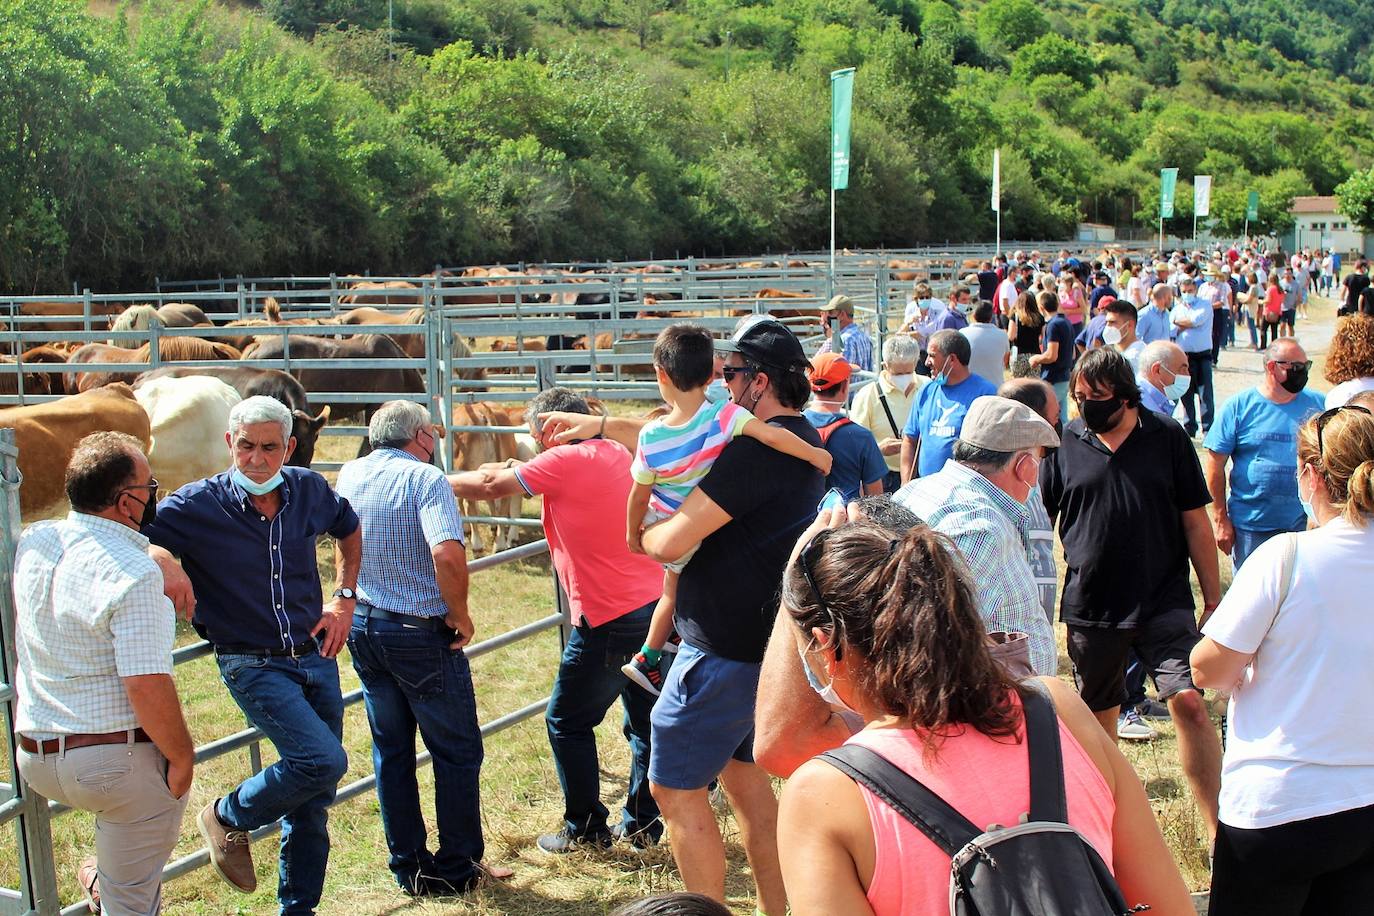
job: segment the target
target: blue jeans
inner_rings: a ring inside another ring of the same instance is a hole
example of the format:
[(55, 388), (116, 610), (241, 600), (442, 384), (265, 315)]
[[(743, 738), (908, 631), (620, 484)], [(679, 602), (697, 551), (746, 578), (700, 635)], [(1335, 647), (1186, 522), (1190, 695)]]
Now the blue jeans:
[(1238, 571), (1251, 553), (1262, 544), (1274, 536), (1288, 532), (1298, 532), (1306, 530), (1306, 521), (1305, 517), (1293, 527), (1287, 529), (1258, 531), (1234, 527), (1234, 542), (1231, 554), (1234, 570)]
[(341, 743), (343, 706), (336, 661), (313, 654), (298, 658), (224, 654), (216, 656), (222, 679), (249, 722), (263, 732), (276, 749), (281, 759), (244, 781), (217, 803), (216, 813), (222, 823), (234, 830), (251, 830), (281, 820), (278, 896), (283, 916), (313, 913), (322, 893), (330, 844), (327, 828), (327, 809), (349, 764)]
[(1195, 394), (1200, 407), (1201, 428), (1204, 433), (1211, 428), (1214, 416), (1213, 364), (1210, 351), (1187, 352), (1187, 355), (1191, 381), (1189, 387), (1181, 399), (1187, 416), (1186, 430), (1191, 437), (1198, 431), (1198, 406), (1194, 401)]
[[(389, 620), (355, 618), (348, 640), (354, 668), (360, 679), (373, 742), (373, 759), (381, 817), (390, 855), (389, 866), (401, 888), (414, 893), (423, 888), (422, 877), (438, 877), (460, 891), (475, 882), (484, 851), (480, 808), (479, 779), (483, 750), (468, 659), (461, 650), (451, 651), (449, 631), (432, 631)], [(438, 847), (434, 855), (428, 851), (426, 826), (422, 816), (415, 761), (417, 728), (432, 758)]]
[(655, 601), (596, 628), (585, 625), (574, 628), (564, 650), (546, 714), (546, 722), (557, 774), (565, 800), (564, 826), (576, 837), (605, 836), (609, 811), (600, 799), (600, 775), (594, 730), (618, 697), (624, 705), (623, 731), (632, 751), (628, 794), (621, 821), (627, 834), (644, 831), (656, 841), (664, 832), (658, 808), (651, 795), (647, 776), (650, 757), (650, 715), (655, 698), (633, 683), (619, 670), (638, 652), (646, 637)]
[(1248, 307), (1245, 311), (1245, 318), (1250, 340), (1250, 344), (1252, 348), (1258, 348), (1259, 340), (1258, 330), (1253, 312)]
[(1067, 381), (1051, 383), (1053, 389), (1059, 402), (1060, 408), (1060, 419), (1062, 425), (1067, 425), (1069, 421), (1069, 382)]

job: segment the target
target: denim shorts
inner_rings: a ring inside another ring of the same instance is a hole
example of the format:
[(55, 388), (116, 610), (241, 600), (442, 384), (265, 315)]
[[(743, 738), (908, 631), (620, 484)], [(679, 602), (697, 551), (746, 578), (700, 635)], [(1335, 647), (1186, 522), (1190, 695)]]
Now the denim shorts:
[(752, 764), (754, 710), (761, 664), (736, 661), (713, 655), (683, 642), (652, 712), (652, 734), (649, 776), (651, 783), (679, 790), (703, 789), (717, 777), (731, 759)]

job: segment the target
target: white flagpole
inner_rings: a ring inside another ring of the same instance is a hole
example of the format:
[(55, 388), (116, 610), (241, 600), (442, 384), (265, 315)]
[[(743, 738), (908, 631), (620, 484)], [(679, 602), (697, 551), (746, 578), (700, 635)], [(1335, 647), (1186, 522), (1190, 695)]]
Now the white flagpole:
[(830, 283), (831, 287), (830, 292), (833, 297), (835, 292), (836, 231), (836, 191), (832, 185), (830, 196)]

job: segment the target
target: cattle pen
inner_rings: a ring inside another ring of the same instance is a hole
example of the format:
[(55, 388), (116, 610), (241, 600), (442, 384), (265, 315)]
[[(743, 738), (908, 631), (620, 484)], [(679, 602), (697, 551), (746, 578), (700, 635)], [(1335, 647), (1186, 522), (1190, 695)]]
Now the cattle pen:
[[(814, 254), (753, 259), (514, 266), (515, 279), (472, 278), (441, 269), (423, 277), (280, 277), (157, 283), (153, 293), (105, 295), (85, 291), (69, 297), (34, 296), (0, 299), (0, 351), (12, 354), (0, 361), (0, 406), (40, 404), (66, 397), (78, 375), (205, 367), (206, 361), (165, 359), (168, 342), (180, 338), (222, 340), (243, 336), (243, 326), (165, 327), (154, 320), (146, 330), (110, 331), (105, 314), (131, 303), (193, 302), (215, 321), (263, 321), (268, 301), (276, 302), (282, 321), (337, 320), (359, 304), (348, 300), (358, 282), (389, 284), (375, 304), (397, 321), (353, 327), (332, 322), (251, 325), (253, 336), (279, 341), (280, 356), (256, 358), (250, 353), (233, 365), (293, 372), (331, 371), (349, 384), (307, 392), (312, 405), (336, 405), (339, 413), (402, 397), (422, 404), (448, 433), (435, 458), (448, 472), (459, 467), (456, 436), (523, 433), (524, 426), (456, 423), (464, 403), (519, 404), (549, 386), (562, 385), (604, 401), (657, 399), (657, 385), (644, 370), (654, 334), (676, 320), (692, 320), (724, 336), (743, 314), (777, 314), (796, 329), (811, 351), (821, 336), (814, 312), (834, 293), (846, 293), (856, 304), (856, 320), (879, 342), (898, 324), (913, 279), (927, 279), (939, 291), (968, 271), (967, 260), (992, 256), (987, 246), (850, 254), (838, 259), (833, 275)], [(0, 708), (5, 721), (8, 782), (0, 782), (0, 824), (14, 823), (18, 853), (18, 887), (0, 889), (0, 914), (83, 913), (85, 901), (60, 905), (50, 822), (66, 809), (34, 793), (18, 778), (14, 731), (14, 613), (11, 574), (20, 528), (21, 455), (12, 429), (0, 429)], [(362, 334), (409, 335), (420, 343), (403, 358), (304, 359), (291, 353), (301, 339)], [(25, 363), (23, 354), (36, 344), (80, 345), (107, 341), (147, 346), (146, 359), (137, 362)], [(470, 659), (555, 630), (565, 639), (569, 617), (565, 599), (553, 577), (546, 612), (466, 649)], [(198, 746), (196, 764), (242, 751), (252, 772), (262, 768), (261, 733), (250, 727)], [(547, 541), (540, 539), (469, 561), (473, 574), (547, 553)], [(548, 696), (495, 716), (480, 727), (484, 738), (544, 712)], [(412, 369), (423, 381), (416, 390), (382, 390), (365, 382), (376, 373)], [(163, 876), (169, 880), (207, 864), (203, 849), (168, 863)], [(467, 522), (537, 528), (537, 518), (469, 514)], [(376, 776), (368, 775), (340, 787), (335, 805), (373, 790)], [(200, 641), (175, 651), (177, 666), (212, 654), (210, 644)], [(324, 427), (323, 436), (360, 438), (367, 426), (343, 421)], [(509, 350), (473, 350), (474, 341), (510, 340)], [(558, 341), (585, 340), (585, 349), (552, 349)], [(311, 465), (322, 473), (337, 470), (341, 462), (321, 460)], [(344, 694), (347, 707), (361, 702), (361, 689)], [(401, 312), (418, 309), (418, 322), (400, 322)], [(58, 306), (40, 314), (27, 306), (38, 303)], [(765, 287), (787, 295), (774, 298), (758, 295)], [(257, 831), (255, 839), (275, 832), (275, 824)]]

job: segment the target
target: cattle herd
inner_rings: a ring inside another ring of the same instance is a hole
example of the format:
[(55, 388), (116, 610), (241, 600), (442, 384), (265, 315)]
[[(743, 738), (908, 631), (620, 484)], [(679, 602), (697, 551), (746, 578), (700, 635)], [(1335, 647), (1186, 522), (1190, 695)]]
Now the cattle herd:
[[(353, 279), (334, 313), (286, 319), (276, 299), (265, 299), (261, 317), (227, 320), (188, 302), (160, 306), (93, 301), (23, 301), (16, 307), (26, 342), (21, 356), (23, 394), (61, 397), (0, 409), (0, 428), (15, 428), (23, 477), (19, 500), (25, 522), (64, 511), (63, 471), (76, 441), (93, 431), (123, 431), (146, 443), (154, 475), (166, 491), (223, 469), (227, 461), (223, 439), (228, 412), (243, 397), (269, 394), (292, 409), (297, 447), (290, 464), (307, 467), (314, 461), (318, 437), (329, 420), (362, 411), (364, 422), (377, 403), (311, 401), (311, 393), (421, 395), (427, 392), (423, 372), (412, 368), (264, 368), (238, 364), (238, 360), (325, 359), (337, 361), (425, 358), (425, 290), (414, 282)], [(652, 264), (620, 271), (642, 274), (631, 293), (630, 286), (577, 288), (579, 274), (563, 271), (554, 292), (540, 293), (529, 276), (503, 267), (440, 271), (428, 276), (443, 288), (443, 304), (482, 318), (481, 306), (550, 303), (562, 317), (609, 321), (611, 297), (633, 305), (635, 318), (690, 317), (694, 312), (666, 304), (682, 297), (671, 282), (676, 269)], [(756, 288), (718, 300), (714, 315), (746, 314), (762, 303), (774, 316), (818, 320), (819, 293), (767, 287), (761, 279)], [(610, 354), (620, 340), (652, 339), (653, 333), (593, 334), (482, 340), (491, 353), (589, 349)], [(456, 470), (522, 455), (528, 444), (509, 432), (497, 433), (453, 432), (450, 448)], [(151, 367), (151, 339), (126, 336), (98, 343), (64, 338), (83, 329), (87, 308), (94, 326), (125, 332), (149, 331), (154, 319), (165, 328), (213, 327), (238, 331), (213, 337), (159, 336), (156, 345), (159, 362), (198, 362), (198, 366)], [(469, 398), (454, 404), (454, 427), (521, 426), (520, 407)], [(806, 261), (756, 262), (727, 265), (737, 278), (742, 271), (810, 268)], [(487, 374), (514, 370), (465, 368), (456, 373), (470, 391), (482, 391)], [(511, 499), (491, 506), (467, 506), (470, 514), (504, 517), (520, 514)], [(339, 331), (328, 334), (264, 333), (284, 325), (332, 325)], [(0, 373), (0, 395), (18, 395), (22, 376), (18, 370)], [(449, 357), (469, 357), (479, 340), (455, 335)], [(918, 262), (886, 261), (893, 279), (907, 279)], [(417, 325), (417, 333), (375, 333), (369, 327)], [(492, 546), (499, 550), (510, 543), (512, 530), (496, 528)], [(700, 264), (696, 271), (709, 275), (715, 265)], [(472, 547), (482, 550), (482, 538), (474, 531)], [(88, 364), (99, 368), (84, 372), (67, 368)], [(15, 363), (15, 355), (0, 355), (0, 362)], [(626, 371), (645, 370), (646, 366), (622, 366)], [(109, 368), (128, 363), (128, 371)]]

